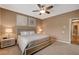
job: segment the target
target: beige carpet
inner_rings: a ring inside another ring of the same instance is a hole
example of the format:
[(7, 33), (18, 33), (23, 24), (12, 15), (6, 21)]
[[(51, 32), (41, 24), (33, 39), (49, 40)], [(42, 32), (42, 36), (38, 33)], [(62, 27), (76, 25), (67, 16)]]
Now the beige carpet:
[(55, 43), (40, 51), (34, 54), (37, 55), (79, 55), (79, 46), (77, 45), (73, 45), (60, 42), (55, 42)]
[[(71, 45), (60, 42), (55, 42), (55, 43), (45, 48), (34, 54), (35, 55), (79, 55), (79, 46), (77, 45)], [(21, 52), (17, 45), (10, 47), (2, 49), (0, 49), (0, 55), (21, 55)]]
[(1, 49), (0, 50), (0, 55), (21, 55), (20, 49), (19, 49), (17, 45), (9, 47)]

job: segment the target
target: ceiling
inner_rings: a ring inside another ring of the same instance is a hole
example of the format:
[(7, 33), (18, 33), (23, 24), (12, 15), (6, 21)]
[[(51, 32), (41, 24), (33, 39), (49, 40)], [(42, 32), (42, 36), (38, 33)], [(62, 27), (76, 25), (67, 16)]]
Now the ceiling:
[(55, 6), (50, 10), (48, 10), (52, 13), (48, 14), (45, 14), (39, 15), (39, 12), (31, 12), (34, 10), (39, 9), (36, 4), (0, 4), (0, 7), (4, 8), (17, 12), (28, 15), (34, 17), (41, 19), (44, 19), (49, 17), (58, 15), (72, 11), (79, 9), (79, 4), (56, 4), (52, 5)]

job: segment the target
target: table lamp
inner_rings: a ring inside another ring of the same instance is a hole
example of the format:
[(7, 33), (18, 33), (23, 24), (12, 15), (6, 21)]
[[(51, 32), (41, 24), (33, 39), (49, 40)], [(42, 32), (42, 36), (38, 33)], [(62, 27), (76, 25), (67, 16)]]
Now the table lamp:
[(7, 35), (7, 38), (10, 38), (11, 33), (12, 35), (13, 30), (10, 28), (6, 28), (5, 31)]

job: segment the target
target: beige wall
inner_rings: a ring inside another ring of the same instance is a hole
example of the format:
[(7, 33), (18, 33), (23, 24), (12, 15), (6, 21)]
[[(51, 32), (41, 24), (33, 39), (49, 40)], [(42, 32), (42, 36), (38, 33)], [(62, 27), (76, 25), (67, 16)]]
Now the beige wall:
[[(5, 30), (6, 28), (12, 28), (13, 29), (13, 34), (16, 34), (17, 32), (16, 32), (16, 28), (17, 26), (16, 26), (16, 14), (20, 14), (20, 13), (13, 12), (5, 9), (0, 8), (0, 34), (1, 34), (0, 36), (2, 35), (3, 37), (5, 33)], [(37, 26), (35, 28), (32, 28), (34, 29), (37, 30), (37, 27), (40, 26), (42, 28), (42, 21), (37, 19)], [(27, 15), (21, 14), (21, 15), (27, 16)], [(15, 35), (16, 37), (17, 35)], [(30, 16), (30, 17), (32, 17)], [(26, 26), (27, 27), (27, 26)], [(2, 30), (2, 31), (1, 31)], [(2, 34), (1, 33), (2, 33)]]
[(0, 26), (1, 24), (1, 8), (0, 10)]
[(0, 39), (1, 37), (1, 8), (0, 10)]
[(11, 28), (13, 30), (12, 34), (14, 35), (11, 35), (15, 37), (16, 35), (16, 13), (13, 12), (5, 9), (1, 9), (0, 14), (1, 12), (1, 24), (0, 28), (1, 26), (0, 30), (2, 30), (1, 33), (1, 34), (4, 38), (5, 34), (5, 30), (9, 28)]
[(43, 31), (48, 34), (57, 38), (57, 40), (61, 41), (70, 42), (69, 37), (69, 25), (70, 21), (69, 23), (71, 17), (72, 18), (79, 18), (79, 10), (75, 10), (77, 11), (70, 12), (60, 15), (49, 18), (44, 20), (43, 25)]
[(43, 29), (43, 20), (37, 20), (37, 24), (36, 29), (37, 33), (43, 33), (38, 30)]

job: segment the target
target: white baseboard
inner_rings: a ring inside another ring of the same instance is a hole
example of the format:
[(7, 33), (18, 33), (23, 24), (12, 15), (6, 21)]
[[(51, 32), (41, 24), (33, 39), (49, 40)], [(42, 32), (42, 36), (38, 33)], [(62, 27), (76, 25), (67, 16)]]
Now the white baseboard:
[(72, 43), (60, 40), (57, 40), (57, 41), (69, 44), (70, 44)]

